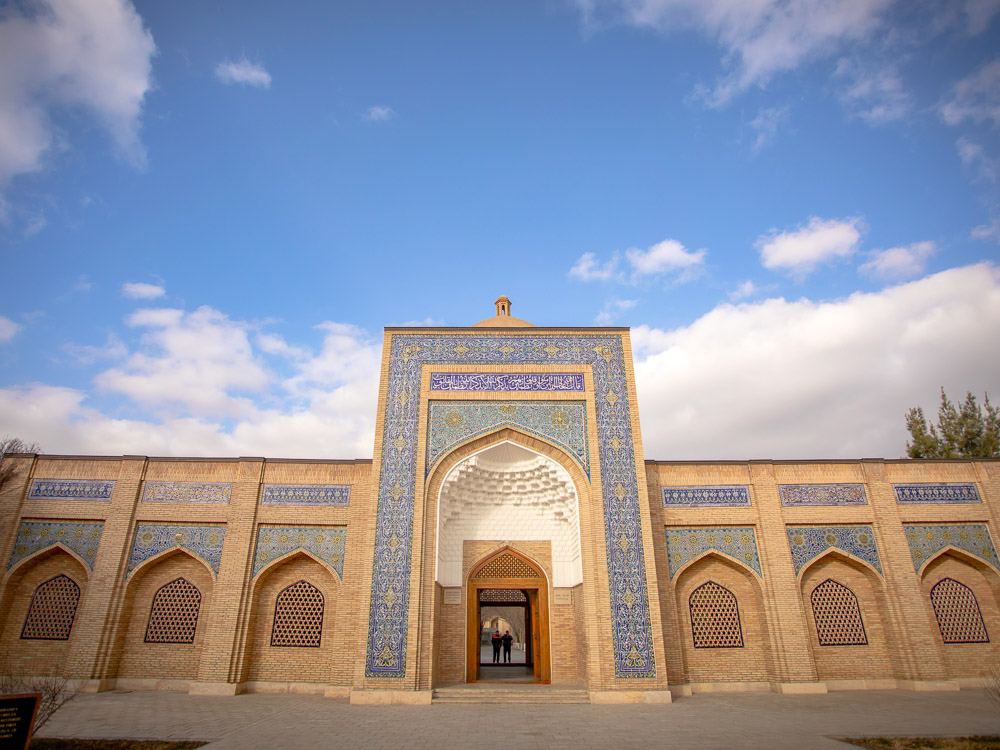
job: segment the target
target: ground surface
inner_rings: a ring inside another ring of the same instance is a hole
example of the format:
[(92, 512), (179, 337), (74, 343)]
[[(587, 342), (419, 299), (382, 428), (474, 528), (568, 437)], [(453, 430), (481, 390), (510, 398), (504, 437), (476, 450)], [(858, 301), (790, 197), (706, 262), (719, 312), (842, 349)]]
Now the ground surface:
[(825, 695), (791, 696), (768, 693), (697, 695), (666, 705), (496, 705), (360, 706), (317, 696), (255, 694), (230, 697), (209, 697), (167, 692), (112, 692), (82, 695), (64, 707), (41, 731), (40, 736), (190, 740), (212, 740), (205, 750), (360, 748), (380, 750), (411, 748), (434, 750), (511, 750), (582, 750), (586, 748), (690, 748), (700, 750), (742, 748), (777, 750), (784, 748), (852, 748), (830, 737), (1000, 735), (1000, 714), (984, 691), (967, 690), (958, 692), (918, 693), (899, 691), (838, 692)]

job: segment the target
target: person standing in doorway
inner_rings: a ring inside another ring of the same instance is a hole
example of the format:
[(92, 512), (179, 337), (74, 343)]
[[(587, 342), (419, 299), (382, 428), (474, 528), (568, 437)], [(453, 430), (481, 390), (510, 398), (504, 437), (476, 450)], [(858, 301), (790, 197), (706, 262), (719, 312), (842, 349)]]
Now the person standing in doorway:
[(493, 663), (500, 663), (500, 651), (502, 640), (499, 630), (496, 630), (491, 637), (491, 641), (493, 652)]
[(503, 663), (511, 663), (511, 651), (513, 639), (508, 629), (501, 638), (503, 649)]

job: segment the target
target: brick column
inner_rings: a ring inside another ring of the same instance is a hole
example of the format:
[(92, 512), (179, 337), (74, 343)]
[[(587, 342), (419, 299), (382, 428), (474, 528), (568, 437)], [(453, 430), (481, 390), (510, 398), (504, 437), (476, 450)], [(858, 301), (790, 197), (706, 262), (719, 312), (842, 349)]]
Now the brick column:
[(120, 464), (119, 473), (102, 531), (99, 549), (86, 588), (75, 617), (71, 651), (67, 659), (66, 676), (71, 679), (83, 680), (80, 690), (87, 692), (111, 689), (112, 685), (108, 672), (125, 592), (127, 563), (131, 548), (131, 538), (140, 485), (144, 477), (148, 459), (144, 456), (124, 456)]
[(189, 692), (193, 694), (234, 694), (240, 692), (238, 666), (241, 661), (239, 652), (244, 646), (245, 609), (249, 606), (250, 593), (248, 589), (254, 546), (253, 540), (258, 508), (258, 498), (263, 477), (264, 459), (241, 457), (236, 480), (232, 491), (220, 568), (214, 584), (211, 599), (211, 612), (203, 645), (197, 681), (191, 683)]

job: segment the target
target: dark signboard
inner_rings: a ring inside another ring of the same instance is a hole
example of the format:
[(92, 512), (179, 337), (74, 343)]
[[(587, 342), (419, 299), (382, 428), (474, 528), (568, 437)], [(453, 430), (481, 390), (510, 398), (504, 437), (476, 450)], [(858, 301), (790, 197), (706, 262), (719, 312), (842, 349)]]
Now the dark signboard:
[(26, 694), (0, 695), (0, 750), (26, 750), (30, 737), (38, 707), (42, 697), (41, 693), (30, 693)]

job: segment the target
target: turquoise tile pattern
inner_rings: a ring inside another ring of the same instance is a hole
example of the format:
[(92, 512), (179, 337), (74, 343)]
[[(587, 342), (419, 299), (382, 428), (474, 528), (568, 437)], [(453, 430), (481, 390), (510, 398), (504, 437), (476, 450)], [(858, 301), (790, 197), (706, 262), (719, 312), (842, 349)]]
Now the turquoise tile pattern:
[(924, 564), (941, 550), (951, 546), (964, 551), (981, 559), (1000, 571), (1000, 562), (988, 528), (985, 524), (935, 525), (916, 525), (904, 524), (905, 535), (909, 546), (915, 570), (919, 571)]
[(281, 527), (263, 526), (258, 528), (252, 576), (255, 576), (270, 563), (297, 549), (302, 549), (329, 564), (342, 579), (346, 542), (346, 529), (340, 528), (305, 527)]
[(725, 486), (682, 486), (662, 487), (662, 499), (664, 507), (747, 507), (751, 506), (749, 487), (741, 485), (727, 485)]
[(424, 333), (395, 332), (389, 354), (387, 391), (382, 418), (384, 429), (379, 465), (375, 535), (365, 673), (370, 677), (406, 677), (407, 636), (410, 607), (410, 583), (416, 486), (416, 459), (421, 377), (424, 366), (445, 364), (498, 366), (531, 364), (537, 366), (574, 364), (590, 366), (593, 378), (609, 579), (615, 676), (622, 678), (648, 678), (656, 675), (642, 537), (638, 481), (632, 431), (632, 418), (621, 334), (602, 332), (595, 334)]
[(882, 570), (879, 553), (872, 527), (867, 525), (853, 525), (849, 526), (801, 526), (787, 527), (786, 531), (796, 573), (800, 571), (805, 565), (828, 549), (833, 548), (846, 552), (870, 564), (881, 574)]
[(504, 427), (514, 427), (524, 432), (550, 441), (560, 446), (575, 459), (589, 476), (589, 442), (587, 438), (587, 416), (585, 403), (573, 401), (456, 401), (429, 401), (425, 476), (429, 473), (438, 460), (458, 444)]
[(205, 504), (229, 504), (231, 499), (232, 483), (178, 482), (157, 482), (145, 482), (143, 489), (142, 502), (151, 503), (182, 503)]
[(110, 501), (116, 482), (112, 480), (46, 479), (37, 479), (32, 481), (28, 495), (28, 499), (74, 500), (90, 501)]
[(226, 531), (225, 526), (205, 525), (138, 524), (129, 560), (127, 574), (131, 575), (134, 570), (145, 561), (169, 549), (176, 547), (184, 548), (204, 560), (217, 575), (219, 570)]
[(263, 489), (261, 500), (261, 505), (272, 506), (323, 506), (348, 507), (350, 502), (351, 485), (304, 485), (266, 484)]
[(975, 483), (921, 483), (917, 484), (893, 484), (894, 493), (898, 504), (922, 503), (939, 504), (969, 504), (982, 502), (977, 487)]
[(76, 554), (91, 568), (97, 552), (103, 529), (103, 522), (62, 522), (22, 521), (20, 525), (14, 546), (7, 567), (9, 569), (22, 560), (59, 543)]
[(867, 505), (867, 498), (863, 484), (804, 484), (800, 485), (779, 485), (779, 494), (782, 506), (822, 506), (831, 505), (836, 506)]
[(733, 527), (717, 528), (695, 527), (674, 527), (666, 530), (666, 542), (671, 580), (682, 567), (707, 551), (714, 550), (725, 554), (746, 565), (762, 576), (762, 572), (756, 540), (755, 529), (751, 527)]

